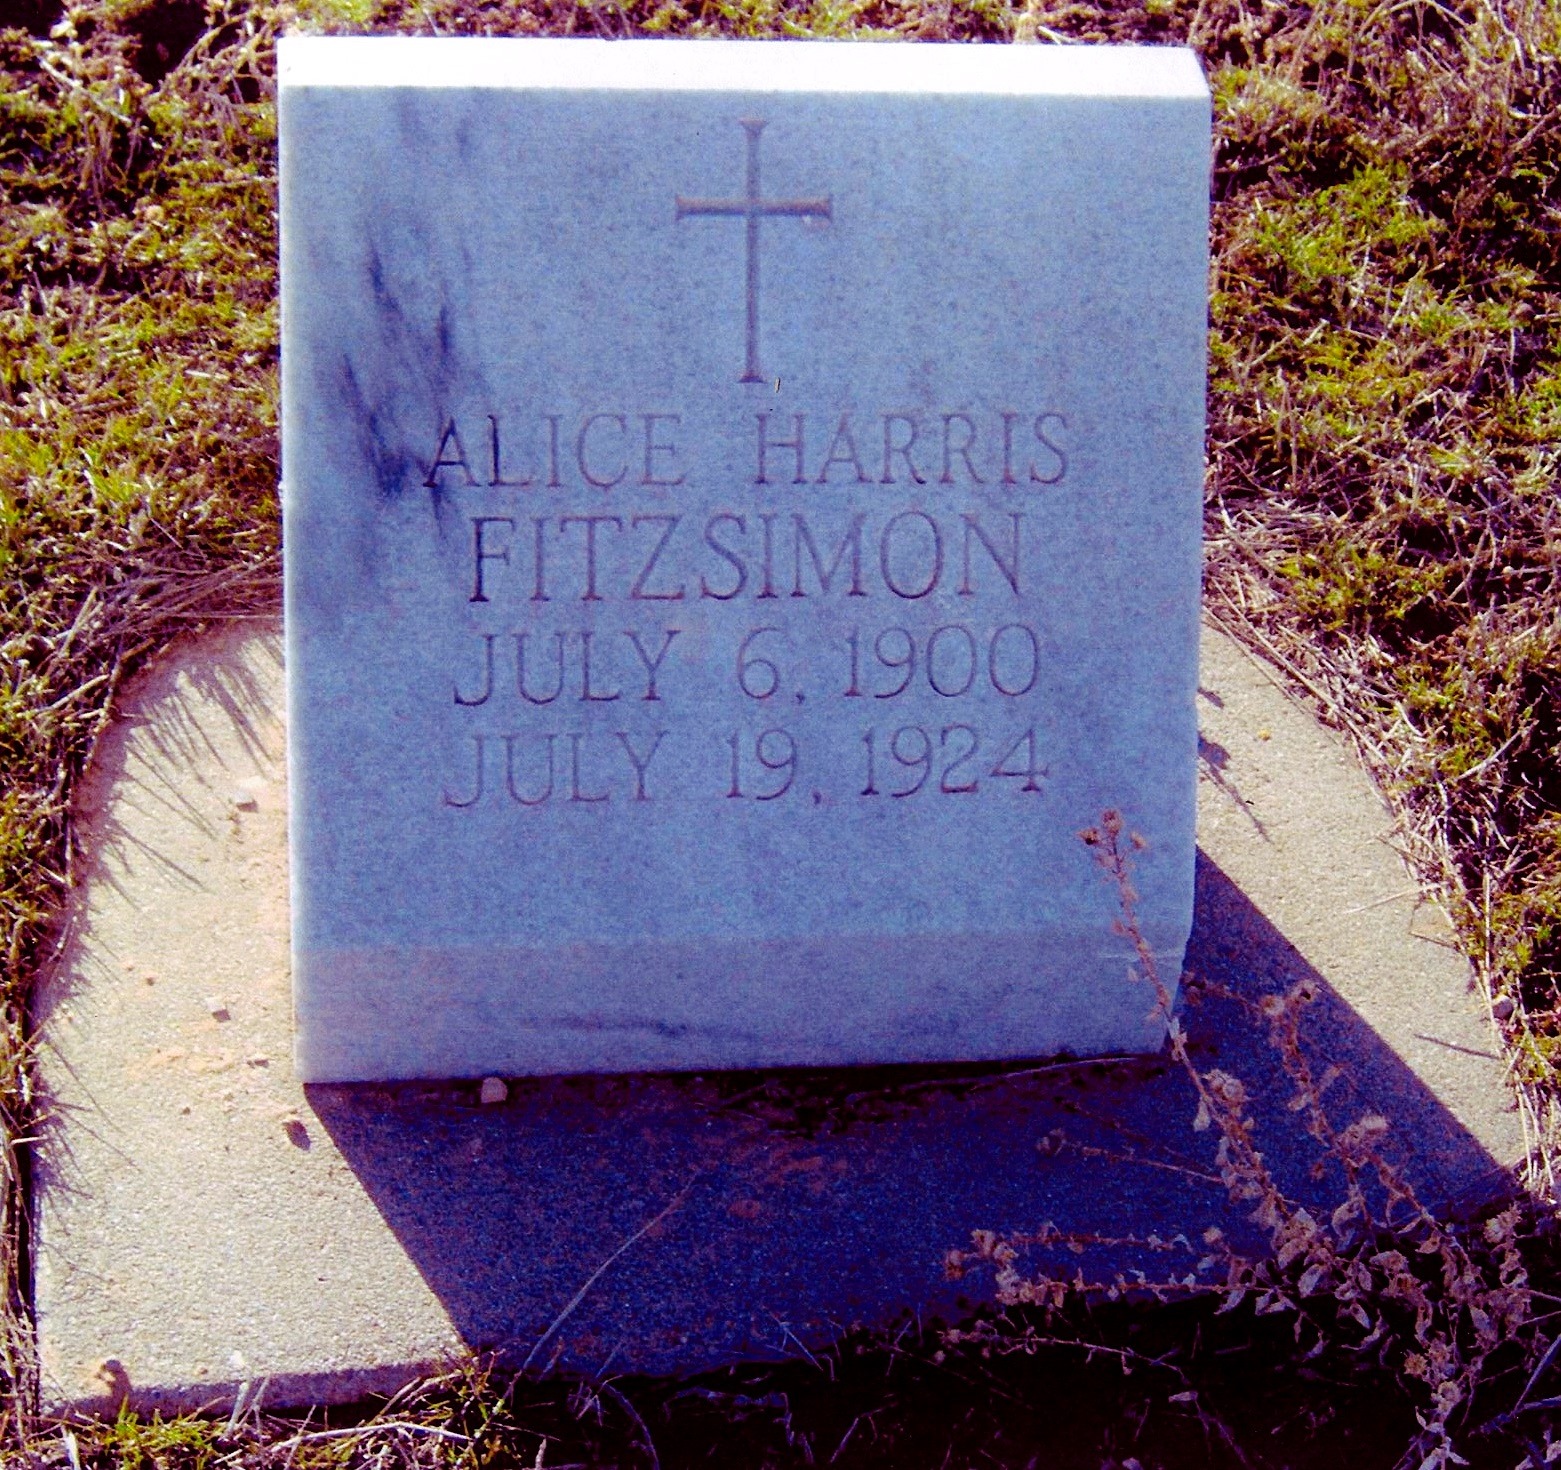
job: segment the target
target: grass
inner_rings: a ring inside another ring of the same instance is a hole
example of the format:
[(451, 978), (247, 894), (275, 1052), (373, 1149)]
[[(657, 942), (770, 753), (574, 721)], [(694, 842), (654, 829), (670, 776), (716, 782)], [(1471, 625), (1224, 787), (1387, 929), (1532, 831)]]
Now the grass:
[[(974, 41), (1186, 41), (1201, 52), (1217, 113), (1206, 584), (1210, 613), (1281, 666), (1326, 717), (1351, 733), (1396, 807), (1406, 847), (1453, 915), (1507, 1040), (1536, 1145), (1529, 1183), (1553, 1200), (1551, 1151), (1561, 1054), (1561, 575), (1561, 6), (1542, 0), (1025, 0), (303, 0), (294, 11), (257, 0), (97, 0), (61, 11), (56, 0), (0, 0), (0, 1105), (6, 1140), (0, 1240), (12, 1299), (5, 1371), (13, 1388), (28, 1384), (21, 1208), (28, 1134), (26, 996), (73, 869), (67, 803), (120, 679), (160, 647), (200, 621), (277, 605), (273, 40), (280, 26), (505, 34), (855, 35)], [(1174, 1317), (1091, 1308), (1004, 1339), (1031, 1351), (918, 1338), (843, 1344), (830, 1370), (797, 1364), (675, 1384), (505, 1385), (467, 1369), (390, 1412), (427, 1428), (362, 1430), (362, 1415), (303, 1430), (257, 1413), (237, 1423), (120, 1424), (12, 1441), (43, 1464), (530, 1463), (548, 1435), (547, 1463), (673, 1459), (784, 1463), (912, 1463), (1153, 1462), (1301, 1463), (1332, 1454), (1385, 1465), (1416, 1438), (1423, 1382), (1399, 1362), (1299, 1357), (1272, 1320), (1191, 1304)], [(1513, 1463), (1516, 1428), (1545, 1456), (1539, 1412), (1459, 1451)], [(1532, 1250), (1535, 1280), (1551, 1280), (1554, 1251), (1541, 1241)], [(1363, 1427), (1375, 1406), (1388, 1428), (1374, 1439)], [(1242, 1392), (1282, 1368), (1282, 1388)]]
[(1426, 876), (1442, 887), (1509, 1031), (1537, 1124), (1552, 1125), (1561, 956), (1561, 644), (1555, 478), (1560, 442), (1556, 174), (1561, 162), (1561, 13), (1554, 6), (1474, 6), (1460, 13), (1433, 7), (1321, 10), (1264, 41), (1265, 67), (1237, 54), (1215, 79), (1224, 118), (1217, 223), (1210, 493), (1210, 602), (1239, 630), (1284, 656), (1363, 746), (1398, 804)]
[[(1183, 1374), (1157, 1363), (1191, 1338), (1201, 1339), (1196, 1367), (1282, 1348), (1283, 1332), (1269, 1331), (1266, 1343), (1229, 1331), (1208, 1312), (1177, 1308), (1146, 1322), (1119, 1311), (1094, 1324), (1123, 1346), (1097, 1348), (1093, 1364), (1083, 1349), (983, 1356), (979, 1347), (954, 1352), (910, 1332), (892, 1344), (848, 1338), (820, 1361), (743, 1369), (679, 1382), (619, 1379), (609, 1386), (516, 1384), (475, 1367), (459, 1370), (354, 1423), (244, 1416), (239, 1420), (144, 1420), (128, 1414), (101, 1431), (76, 1430), (78, 1459), (91, 1470), (193, 1470), (226, 1462), (262, 1467), (515, 1465), (574, 1466), (845, 1466), (1039, 1465), (1051, 1470), (1115, 1470), (1132, 1465), (1240, 1466), (1216, 1424), (1235, 1440), (1266, 1438), (1276, 1454), (1256, 1463), (1311, 1464), (1328, 1455), (1354, 1465), (1387, 1465), (1416, 1430), (1412, 1406), (1383, 1375), (1330, 1385), (1334, 1408), (1317, 1406), (1312, 1385), (1275, 1385), (1258, 1413), (1235, 1392), (1204, 1403), (1189, 1400)], [(70, 1459), (57, 1431), (39, 1446), (40, 1461), (63, 1470)]]

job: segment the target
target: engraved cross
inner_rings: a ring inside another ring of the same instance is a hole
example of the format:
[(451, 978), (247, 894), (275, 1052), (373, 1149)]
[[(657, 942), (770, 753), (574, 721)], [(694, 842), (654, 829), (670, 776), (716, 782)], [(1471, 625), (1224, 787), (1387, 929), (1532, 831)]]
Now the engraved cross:
[(741, 119), (747, 142), (746, 195), (741, 198), (710, 199), (675, 196), (677, 221), (693, 216), (737, 216), (746, 220), (746, 364), (740, 382), (760, 382), (765, 380), (759, 365), (758, 340), (759, 301), (759, 223), (765, 216), (782, 216), (832, 218), (832, 197), (805, 199), (765, 199), (761, 197), (759, 156), (760, 136), (766, 124), (762, 119)]

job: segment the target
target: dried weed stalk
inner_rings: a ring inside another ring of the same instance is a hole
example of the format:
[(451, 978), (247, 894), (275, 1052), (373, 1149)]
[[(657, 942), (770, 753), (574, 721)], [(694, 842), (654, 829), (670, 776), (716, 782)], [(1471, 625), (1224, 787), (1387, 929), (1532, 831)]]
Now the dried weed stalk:
[[(1298, 1357), (1311, 1358), (1336, 1350), (1373, 1359), (1416, 1385), (1421, 1428), (1411, 1452), (1422, 1470), (1463, 1463), (1454, 1451), (1453, 1430), (1466, 1428), (1477, 1391), (1492, 1378), (1492, 1357), (1504, 1348), (1531, 1368), (1539, 1358), (1532, 1291), (1521, 1246), (1524, 1208), (1515, 1203), (1471, 1230), (1437, 1220), (1381, 1146), (1390, 1125), (1375, 1113), (1336, 1127), (1323, 1101), (1334, 1069), (1317, 1076), (1301, 1045), (1301, 1020), (1316, 991), (1306, 980), (1256, 1003), (1281, 1070), (1295, 1090), (1289, 1106), (1325, 1158), (1340, 1166), (1345, 1186), (1332, 1211), (1314, 1212), (1286, 1195), (1263, 1160), (1243, 1081), (1218, 1068), (1199, 1070), (1138, 917), (1131, 856), (1145, 844), (1108, 810), (1099, 825), (1081, 834), (1120, 895), (1115, 931), (1130, 942), (1168, 1031), (1170, 1055), (1189, 1083), (1196, 1104), (1190, 1127), (1214, 1136), (1213, 1164), (1232, 1202), (1245, 1206), (1269, 1242), (1267, 1255), (1240, 1250), (1215, 1225), (1204, 1229), (1197, 1246), (1185, 1235), (1148, 1237), (1142, 1244), (1177, 1261), (1157, 1279), (1142, 1272), (1091, 1280), (1079, 1268), (1022, 1270), (1025, 1253), (1068, 1253), (1101, 1241), (1048, 1226), (1027, 1235), (974, 1231), (971, 1249), (949, 1251), (946, 1268), (954, 1278), (975, 1267), (990, 1267), (999, 1304), (1040, 1308), (1047, 1319), (1069, 1307), (1136, 1292), (1156, 1298), (1217, 1297), (1222, 1315), (1250, 1301), (1254, 1314), (1292, 1316)], [(1035, 1328), (989, 1324), (949, 1334), (954, 1342), (980, 1337), (1010, 1348), (1034, 1343)]]

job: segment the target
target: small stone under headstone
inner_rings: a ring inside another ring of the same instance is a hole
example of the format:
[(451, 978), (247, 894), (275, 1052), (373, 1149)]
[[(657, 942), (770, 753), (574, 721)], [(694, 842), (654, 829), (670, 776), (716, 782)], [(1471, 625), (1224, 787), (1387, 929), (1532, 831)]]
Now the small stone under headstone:
[(508, 1089), (506, 1084), (503, 1080), (493, 1077), (483, 1079), (480, 1090), (479, 1100), (482, 1105), (500, 1104), (506, 1101), (508, 1096)]
[(1210, 133), (1208, 89), (1190, 50), (1137, 48), (286, 38), (279, 49), (284, 464), (298, 1066), (311, 1081), (941, 1060), (1156, 1049), (1165, 1027), (1126, 977), (1133, 945), (1113, 932), (1116, 900), (1075, 834), (1114, 806), (1149, 840), (1137, 874), (1143, 933), (1174, 984), (1191, 924)]

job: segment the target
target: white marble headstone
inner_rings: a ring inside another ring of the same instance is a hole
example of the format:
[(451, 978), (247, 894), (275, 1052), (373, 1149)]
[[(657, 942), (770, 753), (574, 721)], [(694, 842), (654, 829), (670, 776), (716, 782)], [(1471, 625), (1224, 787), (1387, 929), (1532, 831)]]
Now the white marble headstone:
[(882, 44), (288, 38), (280, 49), (284, 461), (295, 979), (299, 1067), (307, 1080), (994, 1058), (1155, 1048), (1164, 1030), (1113, 926), (1118, 899), (1077, 834), (1112, 806), (1149, 842), (1136, 873), (1143, 927), (1169, 978), (1177, 974), (1192, 912), (1200, 514), (1204, 409), (1209, 96), (1193, 55), (1176, 49)]

